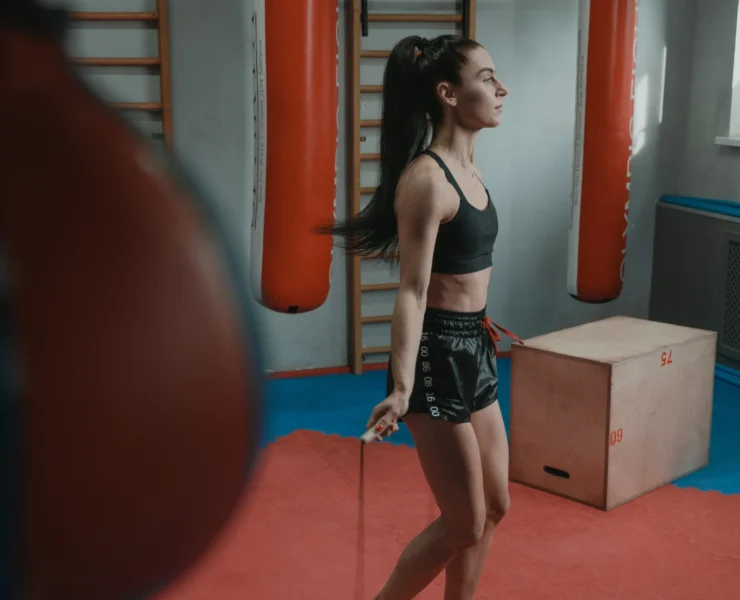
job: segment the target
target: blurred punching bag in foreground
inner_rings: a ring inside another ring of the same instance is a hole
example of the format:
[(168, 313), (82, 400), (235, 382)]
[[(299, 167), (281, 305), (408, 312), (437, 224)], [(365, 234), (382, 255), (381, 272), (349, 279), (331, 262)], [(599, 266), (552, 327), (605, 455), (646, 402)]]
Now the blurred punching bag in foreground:
[(212, 207), (172, 165), (161, 164), (142, 140), (76, 78), (62, 50), (63, 15), (21, 0), (3, 0), (0, 10), (0, 410), (0, 553), (0, 598), (105, 598), (110, 600), (140, 598), (166, 585), (200, 556), (224, 526), (240, 498), (255, 461), (259, 444), (262, 377), (243, 271)]

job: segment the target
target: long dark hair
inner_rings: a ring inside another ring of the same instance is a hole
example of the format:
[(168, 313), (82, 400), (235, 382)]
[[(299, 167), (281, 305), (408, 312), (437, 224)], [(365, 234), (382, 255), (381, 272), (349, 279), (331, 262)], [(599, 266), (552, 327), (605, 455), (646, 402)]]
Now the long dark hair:
[(392, 50), (384, 72), (382, 121), (381, 126), (379, 183), (371, 200), (359, 214), (351, 216), (344, 221), (318, 228), (321, 233), (331, 234), (344, 238), (344, 246), (349, 254), (373, 256), (392, 262), (398, 246), (398, 234), (394, 203), (397, 185), (404, 170), (424, 149), (431, 133), (440, 127), (443, 117), (443, 108), (437, 97), (436, 87), (439, 82), (446, 81), (456, 85), (460, 80), (460, 71), (467, 61), (466, 52), (480, 45), (473, 40), (455, 35), (442, 35), (430, 40), (417, 36), (409, 36), (399, 41)]

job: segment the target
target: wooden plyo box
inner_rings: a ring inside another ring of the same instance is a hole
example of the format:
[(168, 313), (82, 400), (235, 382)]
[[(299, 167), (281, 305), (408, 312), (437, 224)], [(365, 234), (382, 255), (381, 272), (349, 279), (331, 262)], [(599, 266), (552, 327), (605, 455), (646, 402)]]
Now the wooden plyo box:
[(511, 357), (510, 467), (511, 480), (605, 510), (609, 510), (708, 464), (717, 333), (621, 316), (610, 318), (525, 340), (523, 346), (513, 345)]

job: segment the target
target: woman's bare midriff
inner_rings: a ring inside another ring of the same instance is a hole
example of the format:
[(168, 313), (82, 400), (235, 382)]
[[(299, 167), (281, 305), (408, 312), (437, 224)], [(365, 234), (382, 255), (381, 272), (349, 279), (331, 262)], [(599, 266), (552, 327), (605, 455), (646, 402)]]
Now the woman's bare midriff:
[(427, 306), (447, 310), (461, 312), (476, 312), (486, 308), (489, 282), (492, 269), (490, 267), (484, 270), (470, 274), (454, 275), (432, 273), (427, 292)]

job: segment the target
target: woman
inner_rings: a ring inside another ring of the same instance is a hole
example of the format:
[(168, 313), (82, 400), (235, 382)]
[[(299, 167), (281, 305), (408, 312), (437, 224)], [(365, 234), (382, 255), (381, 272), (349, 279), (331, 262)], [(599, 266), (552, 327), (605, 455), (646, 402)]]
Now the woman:
[[(444, 568), (446, 600), (473, 599), (494, 528), (508, 510), (508, 444), (497, 396), (497, 374), (494, 339), (498, 339), (485, 312), (494, 243), (498, 229), (496, 210), (471, 159), (474, 142), (480, 129), (499, 126), (506, 87), (497, 79), (494, 64), (485, 49), (470, 39), (447, 35), (428, 40), (413, 35), (400, 41), (392, 51), (385, 69), (379, 186), (369, 205), (357, 216), (326, 230), (344, 237), (350, 253), (393, 258), (397, 249), (400, 257), (400, 284), (391, 325), (391, 356), (386, 399), (373, 409), (368, 425), (381, 437), (398, 430), (397, 422), (403, 417), (413, 436), (422, 468), (442, 515), (409, 543), (377, 600), (414, 599)], [(433, 138), (425, 150), (430, 132)]]

